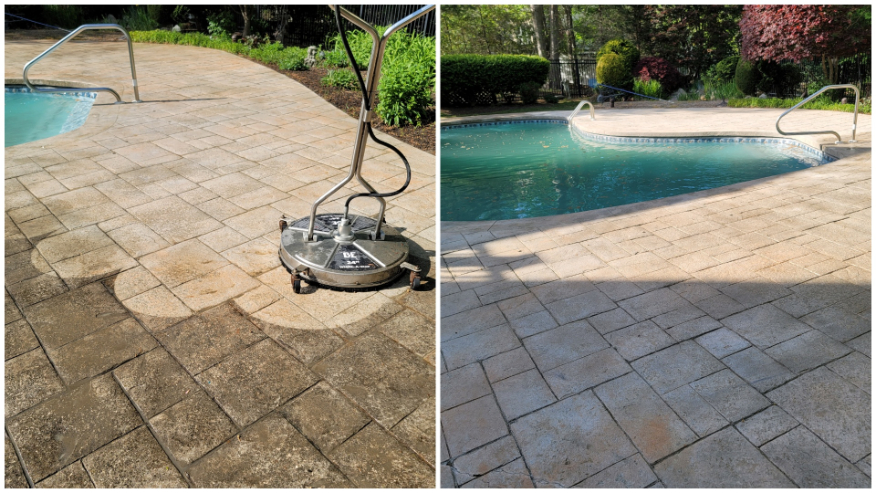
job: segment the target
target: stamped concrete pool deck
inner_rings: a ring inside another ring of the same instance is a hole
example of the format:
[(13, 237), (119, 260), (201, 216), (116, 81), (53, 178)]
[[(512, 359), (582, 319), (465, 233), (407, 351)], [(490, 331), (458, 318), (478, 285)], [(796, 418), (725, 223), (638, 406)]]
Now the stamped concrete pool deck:
[[(871, 191), (870, 116), (859, 117), (858, 145), (825, 150), (847, 158), (822, 166), (692, 194), (576, 214), (503, 221), (441, 223), (441, 483), (443, 487), (867, 487), (871, 485)], [(582, 114), (574, 122), (589, 132), (633, 136), (710, 134), (775, 136), (776, 110), (699, 109), (597, 110), (595, 123)], [(848, 139), (852, 114), (803, 111), (789, 122), (788, 129), (822, 127), (829, 120)], [(488, 118), (543, 118), (543, 113)], [(830, 138), (800, 139), (818, 146)]]
[[(409, 191), (388, 201), (386, 219), (411, 240), (412, 261), (428, 273), (425, 291), (411, 292), (404, 279), (380, 291), (347, 293), (309, 287), (296, 296), (277, 257), (280, 216), (301, 217), (309, 214), (310, 203), (348, 173), (356, 121), (293, 80), (246, 59), (215, 50), (183, 46), (135, 44), (141, 104), (114, 105), (112, 96), (101, 93), (85, 125), (70, 133), (5, 149), (5, 372), (6, 487), (204, 487), (429, 487), (435, 484), (435, 202), (435, 157), (389, 137), (382, 137), (403, 150), (415, 170)], [(69, 43), (31, 69), (32, 80), (79, 82), (116, 88), (127, 102), (133, 97), (124, 42)], [(369, 143), (363, 173), (378, 190), (396, 189), (406, 178), (402, 164), (389, 150)], [(6, 42), (6, 83), (20, 77), (23, 64), (50, 46), (52, 42)], [(320, 211), (339, 212), (352, 189), (344, 189)], [(364, 200), (353, 204), (359, 213), (374, 215), (377, 206)]]

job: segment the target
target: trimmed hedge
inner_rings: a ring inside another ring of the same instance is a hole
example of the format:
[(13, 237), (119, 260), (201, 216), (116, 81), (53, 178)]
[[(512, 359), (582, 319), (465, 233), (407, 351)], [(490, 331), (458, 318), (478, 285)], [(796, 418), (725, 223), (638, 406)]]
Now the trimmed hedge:
[(624, 59), (620, 55), (612, 53), (607, 53), (598, 58), (596, 69), (596, 77), (598, 83), (623, 88), (631, 84), (632, 81), (630, 71)]
[(760, 81), (760, 72), (757, 67), (756, 64), (748, 60), (740, 59), (737, 65), (735, 75), (735, 83), (740, 92), (746, 95), (754, 95), (757, 89), (757, 85)]
[(607, 42), (601, 47), (597, 53), (597, 65), (602, 57), (609, 54), (615, 54), (621, 57), (628, 73), (627, 79), (622, 82), (616, 80), (616, 84), (610, 84), (621, 88), (630, 89), (633, 83), (633, 79), (636, 74), (634, 70), (636, 65), (640, 58), (640, 53), (633, 43), (624, 39), (615, 39)]
[(441, 94), (443, 103), (449, 107), (456, 106), (471, 106), (477, 104), (495, 104), (497, 94), (517, 93), (523, 83), (532, 82), (542, 86), (547, 80), (550, 69), (550, 61), (537, 56), (521, 55), (446, 55), (441, 57)]

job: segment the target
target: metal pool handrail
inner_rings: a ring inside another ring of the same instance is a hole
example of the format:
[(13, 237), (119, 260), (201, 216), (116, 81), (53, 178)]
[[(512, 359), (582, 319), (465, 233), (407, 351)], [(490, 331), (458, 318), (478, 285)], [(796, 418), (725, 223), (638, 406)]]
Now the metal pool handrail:
[(804, 132), (786, 132), (782, 130), (779, 125), (780, 121), (783, 117), (811, 100), (826, 90), (846, 88), (850, 88), (854, 89), (856, 95), (855, 102), (854, 118), (852, 128), (852, 137), (849, 143), (856, 143), (855, 137), (856, 133), (856, 127), (859, 104), (859, 90), (856, 85), (846, 84), (834, 85), (825, 86), (797, 104), (780, 115), (776, 121), (776, 130), (783, 135), (798, 135), (821, 134), (832, 134), (836, 136), (836, 144), (842, 144), (841, 137), (836, 131), (829, 130)]
[(567, 121), (571, 123), (572, 120), (577, 114), (585, 104), (589, 106), (590, 117), (591, 121), (595, 120), (595, 111), (594, 107), (591, 102), (586, 100), (582, 100), (577, 106), (567, 119)]
[(28, 79), (27, 75), (29, 70), (34, 64), (53, 51), (77, 35), (86, 30), (115, 29), (121, 31), (127, 40), (131, 69), (134, 94), (134, 100), (131, 102), (141, 102), (139, 95), (132, 43), (130, 35), (122, 26), (115, 24), (87, 24), (80, 26), (76, 29), (39, 55), (24, 66), (23, 75), (23, 79), (25, 84), (31, 91), (48, 93), (61, 92), (72, 90), (79, 90), (93, 92), (109, 92), (116, 98), (117, 102), (122, 102), (118, 93), (114, 90), (108, 87), (86, 88), (62, 88), (58, 89), (46, 88), (36, 88)]

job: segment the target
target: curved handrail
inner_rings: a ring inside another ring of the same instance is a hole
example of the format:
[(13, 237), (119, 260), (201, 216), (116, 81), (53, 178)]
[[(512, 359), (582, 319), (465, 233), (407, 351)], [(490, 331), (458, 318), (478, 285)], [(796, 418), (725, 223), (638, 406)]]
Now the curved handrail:
[(567, 117), (567, 120), (570, 124), (572, 120), (586, 103), (589, 107), (590, 117), (591, 122), (595, 120), (595, 111), (594, 107), (590, 101), (586, 100), (582, 100), (577, 106), (573, 112)]
[(80, 26), (76, 29), (39, 55), (30, 61), (24, 66), (23, 75), (23, 79), (25, 84), (31, 91), (48, 93), (61, 92), (72, 90), (79, 90), (93, 92), (109, 92), (115, 97), (117, 102), (122, 102), (121, 98), (116, 91), (108, 87), (86, 88), (62, 88), (58, 89), (46, 88), (37, 88), (30, 82), (27, 75), (29, 70), (34, 64), (53, 51), (77, 35), (86, 30), (115, 29), (121, 31), (127, 40), (131, 69), (134, 94), (134, 100), (131, 102), (141, 102), (139, 95), (132, 43), (131, 38), (127, 31), (122, 26), (115, 24), (86, 24)]
[(855, 143), (856, 127), (859, 103), (859, 90), (857, 86), (850, 84), (843, 84), (839, 85), (832, 85), (826, 86), (817, 91), (780, 115), (776, 121), (776, 130), (783, 135), (799, 135), (822, 134), (832, 134), (836, 136), (836, 144), (842, 144), (840, 133), (830, 130), (806, 132), (786, 132), (782, 130), (779, 125), (781, 119), (789, 113), (805, 104), (816, 97), (823, 92), (827, 90), (844, 88), (850, 88), (854, 89), (856, 95), (854, 116), (852, 128), (852, 139), (847, 142), (851, 143)]

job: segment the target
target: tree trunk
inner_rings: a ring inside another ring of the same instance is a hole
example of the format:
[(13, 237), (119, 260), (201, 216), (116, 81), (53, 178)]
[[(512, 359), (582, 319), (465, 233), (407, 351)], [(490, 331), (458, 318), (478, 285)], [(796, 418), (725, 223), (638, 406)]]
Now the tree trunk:
[(559, 17), (557, 5), (550, 5), (550, 60), (558, 60), (559, 56), (560, 41), (559, 36)]
[(568, 35), (570, 54), (576, 55), (577, 51), (574, 30), (572, 12), (572, 5), (563, 5), (565, 11), (568, 27), (567, 31)]
[(240, 9), (244, 22), (244, 29), (242, 34), (244, 38), (250, 35), (250, 28), (251, 22), (250, 24), (249, 5), (239, 5)]
[(549, 56), (547, 47), (547, 43), (545, 35), (545, 19), (543, 5), (530, 5), (533, 19), (533, 23), (536, 39), (538, 54), (540, 57), (547, 58)]
[(579, 73), (576, 45), (572, 12), (572, 5), (564, 5), (564, 8), (567, 20), (568, 26), (567, 32), (568, 34), (570, 54), (574, 62), (573, 69), (573, 81), (575, 85), (574, 91), (579, 91), (581, 83)]

